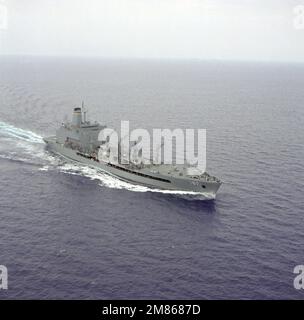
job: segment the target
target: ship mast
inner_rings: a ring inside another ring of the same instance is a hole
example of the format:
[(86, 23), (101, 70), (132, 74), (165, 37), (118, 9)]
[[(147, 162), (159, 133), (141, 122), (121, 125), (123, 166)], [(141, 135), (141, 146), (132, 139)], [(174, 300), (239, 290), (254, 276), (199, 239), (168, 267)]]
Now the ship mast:
[(87, 110), (85, 108), (84, 101), (82, 101), (82, 105), (83, 117), (83, 122), (86, 123), (87, 121)]

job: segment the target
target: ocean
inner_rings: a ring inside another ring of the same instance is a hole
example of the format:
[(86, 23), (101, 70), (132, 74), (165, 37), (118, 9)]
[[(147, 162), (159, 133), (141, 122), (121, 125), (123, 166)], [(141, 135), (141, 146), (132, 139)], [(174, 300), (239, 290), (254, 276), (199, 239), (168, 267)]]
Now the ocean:
[[(8, 290), (0, 290), (0, 299), (266, 299), (303, 299), (303, 292), (294, 288), (294, 266), (304, 264), (304, 173), (303, 169), (304, 149), (304, 64), (166, 60), (111, 60), (91, 58), (1, 56), (0, 62), (0, 264), (8, 268)], [(80, 105), (83, 99), (88, 108), (90, 119), (118, 128), (121, 120), (129, 120), (132, 128), (182, 128), (207, 129), (207, 172), (222, 179), (223, 183), (215, 201), (190, 200), (178, 194), (159, 192), (126, 183), (90, 168), (65, 161), (47, 152), (42, 137), (54, 134), (66, 115), (70, 115), (73, 108)]]

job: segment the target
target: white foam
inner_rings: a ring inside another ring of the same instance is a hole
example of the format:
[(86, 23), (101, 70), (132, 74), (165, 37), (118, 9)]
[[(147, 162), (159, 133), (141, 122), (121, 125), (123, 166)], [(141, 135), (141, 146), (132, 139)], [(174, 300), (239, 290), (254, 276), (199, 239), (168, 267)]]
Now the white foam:
[(44, 146), (43, 138), (39, 135), (31, 131), (18, 128), (10, 124), (5, 123), (0, 121), (0, 136), (2, 144), (1, 149), (4, 153), (0, 157), (12, 160), (21, 161), (32, 163), (31, 159), (38, 159), (49, 164), (54, 166), (59, 164), (59, 159), (51, 155), (45, 151)]
[(49, 166), (44, 166), (38, 169), (40, 171), (49, 171)]
[(109, 188), (116, 189), (123, 189), (135, 192), (149, 192), (167, 194), (183, 196), (198, 197), (208, 199), (214, 199), (214, 195), (208, 194), (204, 194), (195, 192), (187, 191), (182, 191), (168, 190), (156, 189), (130, 183), (119, 179), (107, 173), (101, 171), (97, 169), (82, 165), (74, 163), (67, 163), (59, 167), (61, 172), (73, 175), (83, 176), (88, 178), (91, 180), (99, 181), (100, 186), (105, 186)]
[(43, 143), (43, 141), (42, 137), (38, 135), (31, 131), (18, 128), (12, 125), (2, 122), (0, 122), (0, 134), (8, 136), (33, 143)]

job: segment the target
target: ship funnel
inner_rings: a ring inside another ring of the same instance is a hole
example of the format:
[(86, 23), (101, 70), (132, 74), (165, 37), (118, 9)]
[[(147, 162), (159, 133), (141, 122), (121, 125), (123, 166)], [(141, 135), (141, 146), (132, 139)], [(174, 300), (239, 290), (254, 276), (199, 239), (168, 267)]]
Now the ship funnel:
[(74, 109), (73, 118), (73, 122), (72, 120), (73, 125), (77, 126), (75, 127), (80, 127), (82, 122), (82, 113), (81, 108), (76, 108)]

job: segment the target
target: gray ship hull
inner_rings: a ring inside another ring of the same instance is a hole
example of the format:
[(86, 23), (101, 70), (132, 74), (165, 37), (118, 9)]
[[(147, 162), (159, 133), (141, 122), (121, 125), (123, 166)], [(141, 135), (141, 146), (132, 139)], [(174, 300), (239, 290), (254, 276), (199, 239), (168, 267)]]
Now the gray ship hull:
[[(169, 175), (167, 171), (169, 167), (164, 165), (158, 166), (150, 166), (152, 167), (136, 170), (126, 170), (123, 165), (112, 165), (106, 162), (98, 161), (86, 157), (75, 150), (65, 147), (64, 145), (57, 142), (56, 137), (50, 137), (44, 139), (48, 149), (52, 152), (56, 153), (70, 160), (75, 161), (90, 166), (107, 173), (120, 179), (131, 183), (145, 186), (156, 189), (178, 191), (190, 193), (197, 193), (207, 199), (215, 199), (218, 190), (221, 184), (219, 181), (201, 181), (184, 177), (181, 178), (176, 176)], [(157, 169), (157, 175), (155, 169)]]

